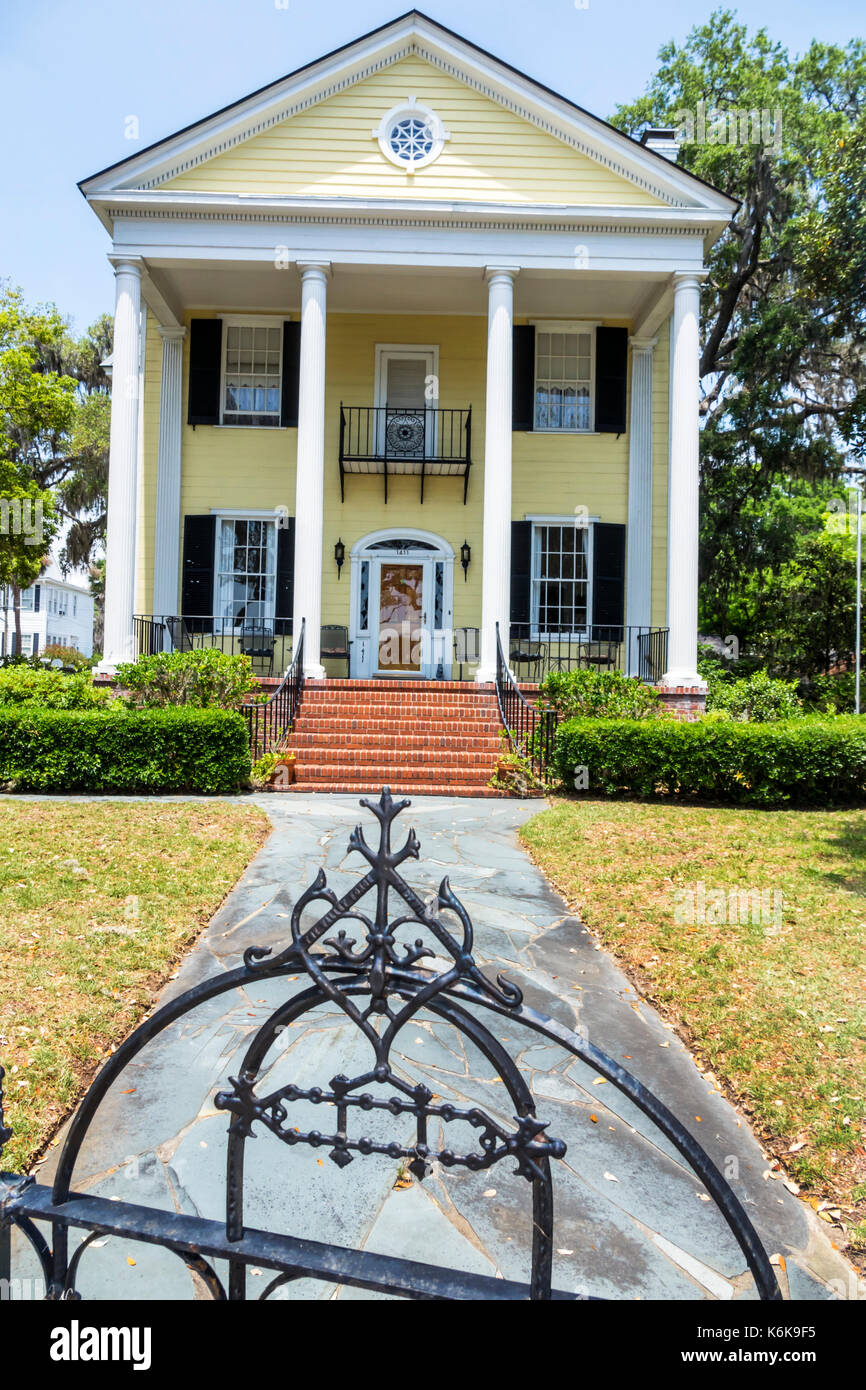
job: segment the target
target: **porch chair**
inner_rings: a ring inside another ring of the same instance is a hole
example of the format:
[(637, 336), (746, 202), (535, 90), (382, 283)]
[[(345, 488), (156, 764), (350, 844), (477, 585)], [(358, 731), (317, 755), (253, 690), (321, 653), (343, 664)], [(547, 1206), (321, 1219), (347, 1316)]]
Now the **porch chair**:
[[(524, 679), (538, 680), (544, 656), (544, 644), (540, 641), (533, 641), (528, 639), (518, 638), (512, 640), (509, 659), (511, 666), (515, 668), (521, 666), (526, 667)], [(515, 674), (521, 675), (519, 671), (515, 670)]]
[(259, 675), (268, 676), (273, 675), (275, 641), (272, 629), (267, 624), (245, 624), (240, 635), (240, 649), (242, 654), (249, 657), (254, 671)]
[(346, 675), (349, 676), (350, 648), (347, 626), (333, 625), (323, 625), (321, 629), (320, 642), (320, 658), (346, 662)]
[(476, 627), (462, 627), (454, 630), (454, 659), (459, 668), (458, 680), (463, 681), (463, 665), (477, 665), (480, 660), (480, 629)]

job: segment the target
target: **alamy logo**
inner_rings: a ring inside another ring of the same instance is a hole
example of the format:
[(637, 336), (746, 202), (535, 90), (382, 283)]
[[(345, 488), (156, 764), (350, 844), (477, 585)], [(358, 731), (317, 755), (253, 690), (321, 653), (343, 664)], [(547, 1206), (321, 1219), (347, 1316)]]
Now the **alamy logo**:
[(783, 893), (777, 890), (767, 889), (717, 888), (709, 887), (701, 880), (696, 885), (675, 890), (673, 895), (675, 904), (674, 919), (678, 924), (697, 925), (750, 925), (774, 928), (777, 932), (782, 928), (783, 914)]
[(42, 544), (44, 540), (44, 511), (42, 499), (23, 498), (0, 498), (0, 535), (23, 535), (25, 545), (35, 545)]
[(51, 1333), (50, 1358), (58, 1362), (81, 1361), (118, 1361), (133, 1362), (133, 1370), (149, 1370), (151, 1365), (151, 1329), (147, 1327), (103, 1327), (81, 1326), (77, 1320), (72, 1320), (68, 1327), (55, 1327)]

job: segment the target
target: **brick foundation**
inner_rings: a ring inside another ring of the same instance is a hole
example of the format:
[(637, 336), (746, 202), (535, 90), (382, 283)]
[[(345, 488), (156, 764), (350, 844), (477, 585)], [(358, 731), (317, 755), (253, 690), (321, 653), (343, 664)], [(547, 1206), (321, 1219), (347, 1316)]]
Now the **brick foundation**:
[(671, 687), (659, 684), (654, 687), (668, 710), (677, 718), (686, 721), (694, 721), (706, 713), (707, 685)]

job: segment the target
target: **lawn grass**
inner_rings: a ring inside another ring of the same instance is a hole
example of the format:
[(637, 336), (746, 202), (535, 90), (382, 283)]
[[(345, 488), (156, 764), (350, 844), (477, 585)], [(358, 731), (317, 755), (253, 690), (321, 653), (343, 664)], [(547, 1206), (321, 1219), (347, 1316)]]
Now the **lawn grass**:
[[(683, 1032), (706, 1067), (753, 1118), (762, 1139), (821, 1215), (836, 1226), (840, 1243), (862, 1259), (866, 1247), (866, 811), (765, 811), (588, 800), (558, 800), (522, 828), (522, 839), (535, 860), (585, 922), (623, 963), (645, 995)], [(757, 914), (754, 903), (729, 902), (730, 890), (767, 890), (783, 894), (779, 913)], [(699, 882), (705, 885), (703, 914), (697, 908)]]
[(0, 798), (0, 1062), (5, 1067), (6, 1123), (13, 1126), (13, 1138), (3, 1154), (4, 1169), (27, 1168), (80, 1095), (99, 1063), (139, 1022), (184, 949), (193, 941), (268, 835), (268, 818), (255, 807), (206, 803), (30, 802)]

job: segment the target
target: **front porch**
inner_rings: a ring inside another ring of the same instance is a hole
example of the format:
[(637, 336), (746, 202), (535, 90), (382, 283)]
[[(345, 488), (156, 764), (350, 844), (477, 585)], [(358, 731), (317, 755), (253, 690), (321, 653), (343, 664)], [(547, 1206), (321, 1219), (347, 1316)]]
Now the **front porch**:
[[(533, 624), (510, 624), (508, 665), (520, 687), (534, 690), (550, 671), (616, 670), (651, 684), (661, 681), (667, 662), (668, 628), (591, 625), (579, 634), (567, 629), (541, 631)], [(247, 654), (260, 683), (278, 686), (293, 660), (293, 636), (279, 620), (250, 625), (222, 615), (191, 616), (147, 614), (134, 616), (134, 658), (164, 652), (216, 648), (228, 655)], [(418, 670), (376, 668), (370, 671), (358, 669), (359, 658), (354, 652), (348, 624), (324, 628), (320, 634), (320, 649), (327, 678), (362, 680), (391, 678), (474, 683), (480, 660), (481, 626), (454, 629), (438, 634), (432, 661), (424, 662), (424, 630), (411, 628), (381, 637), (380, 662), (386, 641), (409, 647), (408, 665), (415, 659)]]

